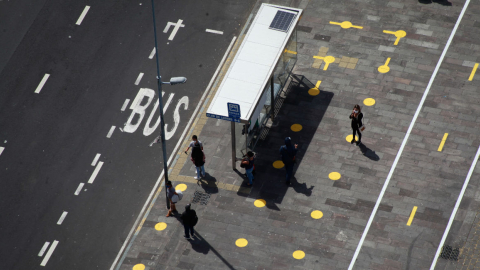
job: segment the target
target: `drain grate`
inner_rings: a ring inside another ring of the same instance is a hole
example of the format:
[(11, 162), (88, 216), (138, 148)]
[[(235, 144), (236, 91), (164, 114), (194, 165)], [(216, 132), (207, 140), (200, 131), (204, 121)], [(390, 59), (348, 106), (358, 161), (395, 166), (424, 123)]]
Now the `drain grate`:
[(192, 202), (193, 203), (203, 205), (207, 205), (208, 202), (210, 198), (210, 194), (204, 192), (196, 191), (195, 190), (194, 196)]
[(458, 257), (460, 252), (459, 249), (460, 248), (452, 248), (451, 246), (445, 245), (442, 249), (442, 251), (440, 255), (441, 258), (448, 260), (454, 261), (458, 261)]

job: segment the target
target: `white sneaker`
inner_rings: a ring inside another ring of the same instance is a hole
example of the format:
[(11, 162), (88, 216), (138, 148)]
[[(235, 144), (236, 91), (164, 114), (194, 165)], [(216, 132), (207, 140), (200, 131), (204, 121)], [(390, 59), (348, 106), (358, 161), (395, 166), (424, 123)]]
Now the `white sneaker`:
[(201, 179), (196, 176), (194, 178), (194, 179), (198, 180)]

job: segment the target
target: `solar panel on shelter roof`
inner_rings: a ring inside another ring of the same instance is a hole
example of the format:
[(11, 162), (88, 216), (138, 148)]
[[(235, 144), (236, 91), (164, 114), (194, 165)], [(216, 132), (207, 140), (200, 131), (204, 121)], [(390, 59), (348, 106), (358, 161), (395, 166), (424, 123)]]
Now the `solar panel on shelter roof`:
[(275, 30), (286, 32), (287, 32), (290, 27), (291, 24), (296, 15), (296, 14), (291, 13), (283, 11), (277, 11), (277, 12), (269, 28)]

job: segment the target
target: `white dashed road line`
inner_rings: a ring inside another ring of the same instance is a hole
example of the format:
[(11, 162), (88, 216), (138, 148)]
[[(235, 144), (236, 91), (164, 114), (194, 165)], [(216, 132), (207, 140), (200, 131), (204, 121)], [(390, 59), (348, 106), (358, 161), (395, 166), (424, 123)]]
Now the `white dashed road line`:
[(54, 241), (50, 247), (47, 253), (42, 261), (40, 265), (43, 266), (45, 266), (50, 258), (59, 242), (60, 241), (55, 240)]
[(66, 217), (68, 213), (69, 212), (64, 211), (59, 219), (57, 223), (57, 225), (61, 225)]
[(130, 99), (126, 99), (121, 109), (121, 111), (125, 111), (125, 110), (128, 105), (130, 101)]
[(101, 155), (100, 153), (97, 153), (94, 159), (91, 164), (91, 166), (95, 166), (97, 163), (97, 162)]
[(35, 93), (38, 93), (36, 94), (40, 93), (40, 92), (48, 79), (50, 75), (51, 74), (45, 74), (41, 81), (37, 87), (35, 91)]
[(106, 137), (109, 138), (111, 138), (112, 135), (116, 127), (117, 126), (112, 126), (109, 131)]
[(100, 170), (103, 165), (104, 162), (99, 161), (97, 165), (92, 174), (88, 182), (90, 184), (92, 184), (94, 181)]
[(82, 189), (84, 185), (84, 183), (80, 183), (75, 192), (75, 193), (73, 194), (78, 196)]
[(210, 29), (206, 29), (206, 32), (217, 34), (223, 35), (223, 31), (219, 31)]
[(153, 59), (154, 55), (155, 57), (156, 50), (154, 46), (153, 51), (152, 49), (150, 56), (149, 54), (149, 59)]
[(44, 253), (48, 247), (50, 243), (51, 242), (45, 242), (43, 246), (38, 255), (40, 257), (42, 257)]
[(6, 147), (0, 147), (0, 155), (1, 155), (5, 148)]
[(136, 82), (135, 80), (135, 85), (139, 85), (140, 82), (144, 74), (145, 73), (140, 73), (138, 76)]
[(76, 25), (80, 25), (85, 17), (90, 8), (90, 6), (86, 6), (78, 19), (76, 23)]

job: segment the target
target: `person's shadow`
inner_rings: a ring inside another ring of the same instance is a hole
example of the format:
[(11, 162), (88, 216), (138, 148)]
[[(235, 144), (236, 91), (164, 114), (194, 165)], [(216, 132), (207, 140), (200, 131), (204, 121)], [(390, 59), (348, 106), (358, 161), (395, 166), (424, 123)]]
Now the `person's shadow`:
[(214, 248), (197, 232), (196, 230), (194, 235), (193, 240), (189, 240), (193, 250), (199, 253), (205, 254), (206, 255), (210, 251), (211, 251), (225, 264), (228, 269), (235, 270), (235, 268)]
[(296, 176), (292, 176), (290, 180), (291, 184), (291, 186), (297, 193), (301, 193), (305, 195), (306, 196), (311, 196), (314, 186), (312, 184), (309, 189), (308, 187), (307, 189), (307, 184), (305, 183), (300, 184), (295, 177)]
[(207, 172), (204, 174), (206, 175), (204, 178), (200, 179), (197, 181), (197, 185), (201, 186), (204, 190), (205, 193), (212, 194), (218, 193), (218, 183), (215, 177), (214, 177)]
[(359, 147), (363, 155), (374, 161), (378, 161), (380, 159), (378, 155), (374, 151), (370, 149), (365, 145), (362, 142), (361, 144), (360, 142)]
[(436, 3), (440, 4), (444, 6), (452, 6), (452, 3), (447, 0), (418, 0), (419, 2), (419, 3), (423, 4), (427, 4)]

